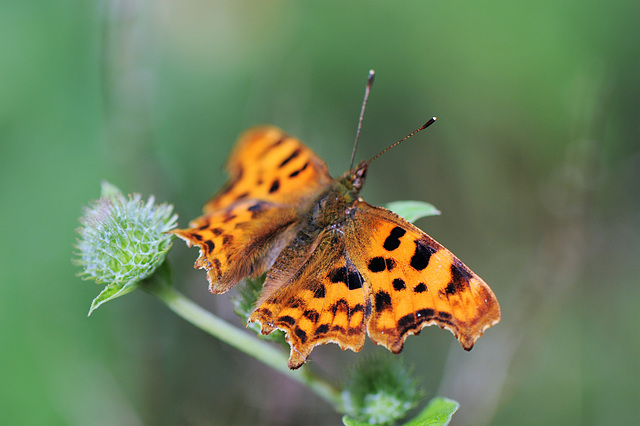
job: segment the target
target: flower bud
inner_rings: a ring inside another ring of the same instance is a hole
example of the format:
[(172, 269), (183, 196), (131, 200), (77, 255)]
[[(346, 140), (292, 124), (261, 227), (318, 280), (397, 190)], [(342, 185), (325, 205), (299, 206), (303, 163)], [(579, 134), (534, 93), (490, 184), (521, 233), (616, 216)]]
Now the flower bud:
[(361, 360), (351, 373), (342, 394), (343, 410), (348, 417), (357, 421), (370, 424), (390, 424), (406, 416), (409, 410), (415, 407), (422, 394), (418, 389), (416, 382), (408, 370), (398, 359), (391, 360), (387, 357), (373, 357)]
[(171, 245), (173, 236), (166, 232), (176, 227), (177, 215), (172, 214), (173, 207), (167, 204), (155, 205), (153, 195), (144, 203), (140, 194), (133, 194), (127, 198), (113, 185), (103, 181), (101, 197), (83, 209), (83, 214), (80, 220), (81, 226), (78, 230), (80, 237), (77, 243), (77, 258), (73, 261), (84, 269), (79, 275), (85, 279), (92, 279), (99, 283), (107, 283), (106, 287), (93, 302), (89, 314), (104, 302), (128, 293), (134, 289), (137, 282), (150, 276), (163, 261)]

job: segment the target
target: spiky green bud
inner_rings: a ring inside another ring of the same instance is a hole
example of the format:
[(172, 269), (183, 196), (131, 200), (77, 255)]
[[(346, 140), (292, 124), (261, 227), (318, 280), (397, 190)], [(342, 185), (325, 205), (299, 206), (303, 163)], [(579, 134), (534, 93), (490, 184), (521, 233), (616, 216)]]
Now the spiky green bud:
[(360, 361), (350, 375), (342, 394), (343, 410), (348, 417), (362, 423), (371, 424), (390, 424), (406, 416), (409, 410), (415, 407), (422, 394), (418, 389), (416, 381), (398, 358), (393, 360), (388, 357), (375, 357)]
[(155, 205), (152, 195), (145, 204), (140, 194), (135, 194), (125, 197), (117, 187), (103, 181), (101, 197), (83, 209), (83, 214), (80, 220), (81, 226), (78, 230), (80, 237), (77, 242), (77, 258), (73, 261), (84, 269), (79, 275), (83, 278), (106, 284), (105, 288), (92, 302), (89, 315), (103, 303), (125, 294), (135, 289), (138, 282), (150, 276), (164, 260), (172, 241), (172, 235), (165, 233), (176, 226), (177, 215), (172, 214), (173, 207), (167, 204)]

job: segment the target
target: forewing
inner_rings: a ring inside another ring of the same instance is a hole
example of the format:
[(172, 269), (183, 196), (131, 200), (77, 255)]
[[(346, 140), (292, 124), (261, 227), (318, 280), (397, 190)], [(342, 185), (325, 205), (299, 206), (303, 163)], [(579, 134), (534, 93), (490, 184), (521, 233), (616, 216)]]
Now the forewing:
[(288, 135), (278, 128), (270, 126), (261, 126), (250, 129), (240, 136), (227, 164), (230, 179), (223, 189), (204, 206), (205, 213), (228, 207), (240, 200), (250, 199), (258, 199), (279, 204), (296, 204), (314, 197), (330, 183), (332, 179), (324, 162), (309, 148), (297, 139)]
[(194, 266), (206, 269), (211, 291), (215, 293), (223, 293), (245, 277), (260, 275), (268, 269), (281, 249), (285, 247), (295, 234), (299, 218), (319, 193), (327, 187), (332, 180), (324, 162), (300, 141), (271, 126), (264, 126), (251, 129), (241, 135), (227, 165), (231, 180), (204, 207), (204, 215), (191, 222), (190, 228), (171, 231), (191, 245), (198, 245), (202, 251)]
[(448, 250), (419, 229), (391, 211), (357, 201), (351, 212), (351, 219), (345, 227), (347, 253), (370, 287), (372, 312), (367, 324), (367, 331), (373, 341), (386, 347), (394, 353), (401, 352), (406, 336), (418, 333), (423, 327), (434, 324), (451, 331), (466, 350), (470, 350), (486, 329), (500, 321), (500, 310), (498, 302), (490, 287)]
[(370, 309), (363, 279), (349, 258), (345, 249), (344, 236), (340, 231), (326, 230), (316, 238), (307, 242), (294, 241), (291, 246), (284, 250), (268, 274), (263, 295), (250, 319), (261, 323), (263, 333), (268, 334), (276, 328), (284, 330), (291, 348), (289, 367), (293, 369), (300, 367), (315, 346), (332, 342), (339, 344), (343, 350), (348, 348), (357, 352), (362, 348), (365, 338), (365, 319)]

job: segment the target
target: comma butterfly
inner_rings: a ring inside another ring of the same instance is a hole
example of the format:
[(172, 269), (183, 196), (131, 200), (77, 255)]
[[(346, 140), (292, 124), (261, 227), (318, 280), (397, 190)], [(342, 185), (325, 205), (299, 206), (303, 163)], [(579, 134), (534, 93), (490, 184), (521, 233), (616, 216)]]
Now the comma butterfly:
[[(366, 203), (358, 195), (363, 185), (370, 161), (351, 169), (338, 179), (331, 178), (325, 163), (309, 148), (300, 141), (275, 127), (261, 126), (249, 130), (240, 137), (228, 163), (230, 182), (204, 206), (204, 215), (192, 221), (189, 228), (172, 231), (190, 245), (198, 245), (201, 253), (194, 267), (206, 269), (211, 293), (224, 293), (245, 277), (257, 277), (267, 272), (263, 290), (249, 321), (260, 323), (263, 335), (282, 328), (291, 347), (289, 363), (291, 370), (300, 367), (315, 346), (332, 342), (357, 352), (363, 347), (366, 333), (377, 344), (384, 346), (394, 353), (400, 353), (407, 335), (418, 334), (423, 327), (435, 324), (452, 332), (467, 351), (486, 330), (500, 321), (500, 310), (498, 301), (489, 286), (448, 250), (418, 228), (389, 210)], [(374, 77), (371, 72), (367, 95)], [(431, 125), (433, 118), (419, 130)]]

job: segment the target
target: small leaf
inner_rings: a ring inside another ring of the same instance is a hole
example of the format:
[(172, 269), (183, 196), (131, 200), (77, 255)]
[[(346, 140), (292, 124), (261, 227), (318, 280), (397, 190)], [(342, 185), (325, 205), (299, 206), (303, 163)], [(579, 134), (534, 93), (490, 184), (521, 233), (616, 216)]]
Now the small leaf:
[(453, 415), (459, 409), (459, 403), (450, 399), (442, 397), (436, 397), (431, 400), (427, 406), (419, 415), (403, 426), (445, 426), (449, 424)]
[(130, 282), (125, 284), (121, 283), (116, 283), (106, 286), (101, 292), (92, 302), (88, 316), (90, 316), (93, 312), (95, 310), (104, 303), (129, 293), (137, 288), (137, 282)]
[(123, 197), (122, 191), (119, 188), (105, 180), (103, 180), (101, 184), (101, 198), (116, 198)]
[(350, 416), (345, 415), (342, 419), (344, 426), (370, 426), (370, 424), (368, 423), (359, 421), (349, 417)]
[(386, 205), (386, 208), (401, 216), (408, 221), (413, 223), (423, 217), (438, 215), (441, 213), (432, 204), (420, 201), (398, 201), (394, 202), (391, 202)]

